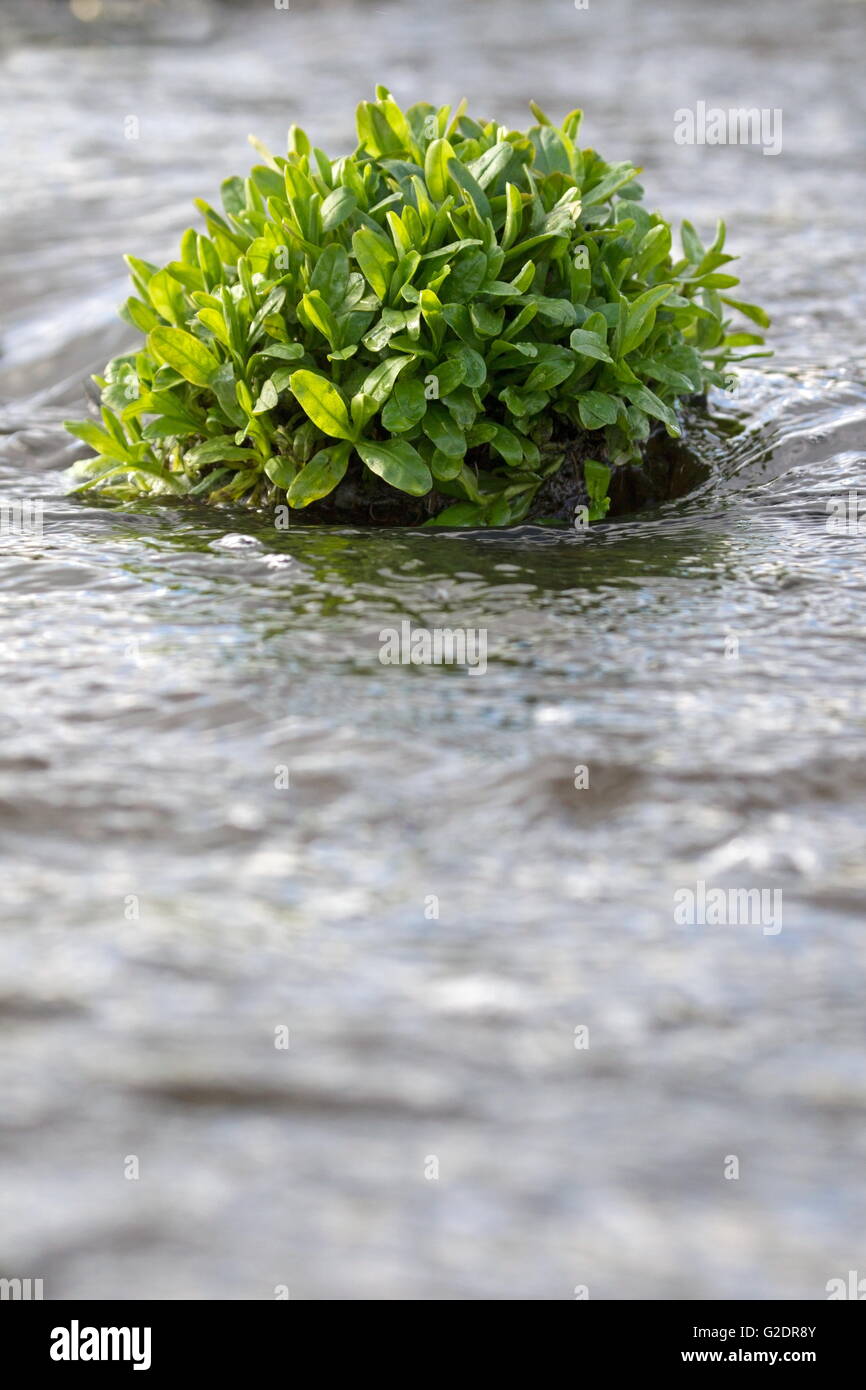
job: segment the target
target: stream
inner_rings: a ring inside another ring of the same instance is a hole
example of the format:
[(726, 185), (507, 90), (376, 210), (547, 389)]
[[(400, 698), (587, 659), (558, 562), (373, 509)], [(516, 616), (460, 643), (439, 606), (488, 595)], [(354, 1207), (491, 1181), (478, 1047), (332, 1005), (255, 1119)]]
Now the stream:
[[(42, 534), (3, 524), (0, 547), (0, 1276), (44, 1278), (45, 1298), (324, 1299), (824, 1298), (827, 1281), (865, 1267), (866, 578), (865, 4), (858, 0), (572, 5), (570, 0), (251, 4), (10, 1), (0, 13), (0, 185), (0, 505), (41, 507)], [(86, 377), (135, 339), (115, 313), (125, 294), (124, 251), (160, 263), (224, 176), (250, 167), (249, 131), (281, 151), (291, 121), (335, 155), (353, 144), (353, 108), (380, 81), (402, 102), (470, 100), (472, 111), (525, 125), (532, 97), (554, 117), (584, 107), (583, 142), (642, 166), (648, 204), (708, 235), (724, 215), (743, 296), (771, 312), (773, 358), (751, 363), (688, 424), (704, 480), (683, 498), (577, 532), (530, 526), (469, 533), (273, 526), (269, 516), (193, 503), (124, 505), (68, 495), (62, 469), (85, 452), (59, 423), (82, 414)], [(782, 148), (678, 145), (673, 114), (698, 102), (783, 111)], [(411, 625), (486, 632), (486, 670), (381, 663), (381, 631)], [(762, 892), (782, 905), (779, 927), (678, 922), (674, 904), (699, 887)], [(863, 522), (829, 524), (862, 488)]]

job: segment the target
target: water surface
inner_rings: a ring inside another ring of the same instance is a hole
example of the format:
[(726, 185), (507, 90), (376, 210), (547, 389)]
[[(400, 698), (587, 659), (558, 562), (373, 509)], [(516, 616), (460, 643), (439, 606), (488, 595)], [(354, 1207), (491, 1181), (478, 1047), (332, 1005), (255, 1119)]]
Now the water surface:
[[(827, 533), (827, 503), (864, 484), (863, 3), (604, 4), (579, 12), (564, 0), (262, 6), (113, 6), (91, 23), (48, 1), (3, 8), (0, 251), (5, 308), (0, 363), (0, 498), (43, 500), (45, 533), (0, 538), (0, 837), (0, 1273), (45, 1278), (47, 1297), (271, 1298), (282, 1284), (297, 1298), (571, 1298), (577, 1284), (605, 1298), (823, 1297), (827, 1280), (864, 1266), (864, 1062), (865, 537)], [(193, 215), (189, 200), (249, 165), (248, 130), (279, 148), (292, 120), (334, 152), (352, 143), (351, 110), (380, 80), (403, 99), (459, 100), (516, 124), (533, 96), (555, 114), (583, 105), (586, 141), (642, 165), (650, 203), (707, 231), (724, 212), (749, 297), (773, 312), (775, 359), (750, 369), (689, 433), (709, 478), (684, 500), (578, 534), (528, 528), (471, 535), (274, 528), (261, 516), (178, 505), (110, 506), (66, 496), (60, 471), (77, 452), (58, 421), (80, 411), (85, 377), (130, 340), (113, 312), (124, 293), (122, 252), (166, 258)], [(784, 151), (676, 146), (672, 112), (700, 101), (784, 110)], [(380, 665), (379, 632), (401, 622), (487, 629), (487, 673)], [(677, 925), (674, 892), (695, 883), (782, 891), (784, 929)]]

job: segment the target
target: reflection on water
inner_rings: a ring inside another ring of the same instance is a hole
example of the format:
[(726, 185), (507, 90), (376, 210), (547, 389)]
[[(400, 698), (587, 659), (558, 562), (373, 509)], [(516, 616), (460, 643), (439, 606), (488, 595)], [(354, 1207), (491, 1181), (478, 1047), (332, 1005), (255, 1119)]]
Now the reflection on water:
[[(862, 52), (863, 5), (773, 3), (708, 9), (611, 4), (578, 13), (567, 3), (240, 6), (177, 5), (84, 21), (49, 1), (4, 10), (1, 256), (7, 292), (0, 364), (0, 497), (43, 500), (43, 534), (3, 534), (0, 946), (0, 1273), (45, 1277), (47, 1296), (268, 1297), (282, 1283), (297, 1297), (567, 1297), (582, 1283), (597, 1297), (815, 1297), (862, 1258), (863, 801), (866, 784), (863, 536), (827, 531), (827, 502), (863, 485)], [(743, 260), (744, 292), (774, 312), (776, 359), (693, 423), (689, 437), (708, 476), (683, 500), (579, 534), (530, 527), (472, 535), (273, 528), (268, 517), (187, 505), (118, 506), (64, 496), (58, 473), (78, 447), (58, 430), (87, 373), (128, 340), (113, 318), (127, 249), (158, 261), (190, 219), (190, 199), (247, 164), (246, 131), (275, 143), (294, 119), (330, 148), (350, 142), (352, 106), (380, 80), (402, 97), (459, 98), (518, 122), (531, 95), (557, 113), (581, 103), (602, 152), (643, 162), (651, 201), (706, 228), (722, 210)], [(785, 109), (784, 152), (676, 147), (671, 113), (699, 99)], [(487, 672), (381, 665), (379, 631), (405, 618), (417, 626), (486, 629)], [(783, 891), (784, 929), (674, 923), (674, 892), (698, 884)], [(740, 1180), (724, 1180), (727, 1155), (740, 1157)], [(132, 1153), (141, 1178), (123, 1180)]]

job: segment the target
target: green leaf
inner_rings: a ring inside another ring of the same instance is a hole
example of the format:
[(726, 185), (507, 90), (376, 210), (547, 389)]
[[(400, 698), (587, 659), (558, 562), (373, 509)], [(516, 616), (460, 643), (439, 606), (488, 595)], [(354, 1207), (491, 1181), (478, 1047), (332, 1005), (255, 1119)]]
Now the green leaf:
[(678, 437), (681, 433), (679, 423), (673, 410), (648, 388), (638, 383), (633, 383), (625, 381), (620, 386), (622, 393), (630, 402), (665, 424), (668, 434), (672, 437)]
[(184, 418), (175, 416), (160, 416), (146, 424), (142, 431), (142, 438), (147, 441), (171, 438), (182, 438), (190, 433), (189, 427)]
[(337, 346), (339, 335), (339, 328), (335, 315), (320, 292), (316, 290), (312, 290), (302, 297), (299, 307), (300, 311), (299, 317), (304, 321), (304, 316), (325, 338), (332, 348)]
[(376, 413), (377, 409), (377, 403), (373, 398), (362, 391), (352, 397), (350, 403), (350, 412), (357, 434), (361, 434), (366, 426)]
[(647, 272), (665, 259), (670, 254), (672, 242), (670, 227), (665, 223), (650, 228), (641, 239), (629, 270), (630, 276), (645, 277)]
[(224, 346), (231, 347), (231, 336), (220, 310), (211, 308), (203, 308), (198, 311), (197, 318)]
[(477, 393), (464, 386), (460, 386), (441, 398), (442, 404), (446, 406), (458, 427), (464, 431), (468, 430), (473, 426), (478, 412), (479, 406)]
[(571, 175), (571, 142), (566, 140), (562, 133), (549, 125), (544, 125), (532, 136), (536, 149), (536, 167), (546, 174), (560, 173), (566, 176)]
[(620, 355), (625, 356), (641, 343), (648, 335), (652, 328), (658, 306), (673, 293), (675, 286), (669, 284), (653, 287), (640, 295), (628, 304), (626, 324)]
[(705, 254), (705, 250), (692, 225), (689, 221), (683, 221), (681, 225), (681, 240), (684, 253), (691, 264), (698, 265)]
[(578, 398), (578, 410), (581, 422), (585, 429), (592, 431), (615, 422), (618, 414), (619, 406), (618, 399), (598, 391), (591, 390), (583, 393)]
[(583, 208), (586, 209), (609, 200), (613, 193), (623, 188), (630, 182), (637, 171), (633, 165), (626, 163), (608, 165), (608, 171), (588, 192), (584, 190), (582, 197)]
[(537, 267), (531, 259), (529, 259), (511, 282), (511, 288), (519, 294), (523, 294), (530, 290), (535, 277)]
[(244, 183), (239, 177), (235, 176), (224, 179), (221, 185), (221, 197), (224, 209), (227, 214), (235, 215), (244, 211), (246, 203)]
[(406, 440), (393, 440), (386, 443), (359, 439), (356, 448), (366, 466), (395, 488), (414, 496), (421, 496), (430, 491), (433, 482), (430, 470), (416, 450)]
[(173, 492), (178, 494), (184, 491), (182, 481), (160, 465), (144, 461), (140, 461), (134, 464), (126, 463), (118, 467), (113, 467), (91, 479), (80, 487), (74, 490), (79, 492), (100, 484), (110, 477), (122, 474), (140, 474), (147, 477), (153, 477), (165, 485)]
[(267, 476), (276, 486), (285, 490), (289, 489), (297, 474), (297, 469), (292, 461), (280, 455), (274, 455), (265, 462), (264, 469)]
[(353, 251), (360, 268), (370, 286), (381, 301), (386, 299), (391, 275), (397, 262), (397, 257), (383, 237), (378, 236), (367, 227), (362, 227), (355, 232), (352, 239)]
[[(64, 421), (64, 428), (87, 444), (98, 453), (117, 458), (118, 443), (114, 437), (94, 422), (88, 421)], [(120, 457), (120, 462), (128, 456), (128, 450), (123, 448)]]
[(449, 299), (466, 301), (476, 295), (487, 277), (487, 257), (483, 251), (470, 250), (459, 256), (455, 261), (446, 283), (447, 294)]
[(504, 319), (504, 310), (494, 311), (479, 302), (473, 302), (470, 307), (470, 318), (476, 333), (483, 337), (496, 337), (501, 331)]
[(304, 348), (298, 343), (274, 343), (260, 350), (260, 356), (277, 358), (284, 360), (296, 360), (304, 356)]
[(243, 426), (245, 419), (245, 415), (237, 400), (234, 368), (231, 362), (224, 362), (219, 368), (212, 379), (211, 386), (214, 392), (221, 411), (228, 421), (239, 427)]
[(287, 493), (287, 501), (292, 508), (303, 508), (316, 500), (331, 493), (346, 474), (352, 447), (350, 442), (319, 450), (300, 471), (291, 483)]
[(404, 152), (406, 147), (401, 136), (392, 126), (385, 111), (379, 106), (373, 103), (366, 102), (359, 105), (357, 113), (357, 123), (360, 142), (370, 154), (380, 156), (399, 155)]
[(549, 397), (543, 392), (522, 392), (513, 387), (508, 387), (500, 393), (500, 398), (513, 415), (518, 418), (528, 417), (541, 411), (547, 405)]
[(176, 327), (160, 327), (152, 330), (148, 337), (148, 347), (156, 358), (171, 367), (192, 384), (207, 387), (221, 364), (200, 341), (187, 331)]
[(167, 270), (163, 269), (156, 272), (148, 283), (147, 290), (151, 305), (162, 318), (175, 325), (181, 325), (190, 312), (183, 286)]
[(369, 373), (360, 389), (365, 394), (371, 397), (377, 406), (383, 405), (390, 395), (398, 376), (410, 362), (409, 357), (395, 355), (387, 358), (379, 364)]
[(495, 183), (506, 171), (515, 157), (515, 147), (507, 141), (500, 141), (487, 150), (467, 167), (481, 188), (486, 190), (490, 185)]
[(430, 402), (423, 420), (423, 431), (440, 452), (447, 457), (461, 458), (465, 455), (467, 446), (465, 437), (453, 420), (447, 408), (437, 402)]
[(583, 464), (584, 480), (590, 502), (589, 513), (589, 520), (597, 520), (602, 518), (608, 511), (610, 504), (608, 490), (611, 474), (611, 469), (598, 461), (590, 459), (586, 459)]
[(434, 139), (428, 147), (425, 155), (424, 176), (428, 191), (434, 202), (441, 203), (448, 196), (449, 186), (449, 176), (448, 169), (449, 161), (454, 158), (454, 151), (447, 139)]
[(632, 359), (630, 365), (636, 373), (659, 381), (681, 393), (691, 393), (694, 389), (694, 384), (687, 376), (671, 367), (667, 360), (641, 358), (643, 359)]
[(532, 294), (523, 296), (521, 302), (535, 307), (539, 316), (547, 322), (557, 326), (570, 327), (574, 325), (577, 317), (574, 305), (569, 300)]
[(523, 200), (519, 189), (512, 183), (507, 183), (506, 188), (506, 220), (502, 233), (500, 243), (502, 250), (508, 250), (520, 235), (523, 217)]
[(491, 441), (492, 446), (510, 467), (518, 467), (523, 461), (523, 446), (520, 439), (515, 433), (503, 426), (496, 425)]
[(478, 215), (482, 219), (489, 220), (492, 216), (492, 211), (488, 198), (481, 187), (465, 165), (456, 158), (450, 158), (448, 162), (448, 172), (452, 180), (471, 200)]
[(258, 399), (253, 408), (253, 414), (260, 414), (270, 410), (277, 406), (278, 402), (278, 392), (273, 379), (269, 379), (264, 382)]
[(220, 468), (207, 473), (200, 478), (198, 482), (189, 488), (188, 495), (192, 496), (206, 492), (214, 492), (217, 483), (232, 476), (233, 470), (228, 468)]
[(464, 382), (464, 364), (461, 358), (455, 355), (438, 364), (429, 375), (435, 377), (438, 387), (438, 395), (440, 399), (446, 397), (458, 388)]
[(462, 469), (462, 456), (450, 457), (439, 450), (434, 448), (430, 462), (430, 467), (434, 478), (440, 482), (449, 482), (459, 475)]
[(323, 232), (329, 232), (335, 230), (352, 215), (357, 206), (356, 196), (347, 188), (342, 186), (335, 189), (324, 199), (320, 210)]
[(220, 257), (214, 244), (211, 240), (202, 234), (198, 234), (196, 242), (197, 258), (206, 283), (210, 286), (214, 286), (219, 283), (222, 275), (222, 266)]
[(120, 312), (122, 318), (132, 326), (145, 334), (149, 333), (153, 328), (160, 326), (160, 320), (158, 315), (151, 307), (135, 297), (130, 297), (126, 301)]
[(320, 293), (331, 309), (337, 309), (346, 294), (349, 276), (349, 259), (345, 248), (339, 244), (333, 244), (325, 248), (318, 260), (310, 280), (310, 289)]
[(722, 296), (722, 302), (735, 309), (760, 326), (766, 329), (770, 327), (770, 317), (763, 309), (758, 306), (731, 298), (726, 296)]
[(534, 100), (530, 100), (528, 104), (531, 111), (541, 126), (551, 126), (551, 121)]
[(398, 380), (392, 394), (383, 407), (381, 417), (383, 427), (390, 433), (402, 433), (410, 430), (422, 420), (427, 408), (427, 401), (422, 383), (415, 378), (410, 380)]
[(358, 434), (350, 419), (345, 400), (337, 388), (323, 377), (307, 370), (302, 369), (294, 372), (290, 380), (291, 390), (306, 414), (323, 433), (331, 437), (347, 440), (354, 440)]
[(144, 290), (157, 269), (155, 265), (132, 255), (125, 255), (124, 259), (130, 271), (131, 277), (138, 288)]
[(483, 505), (466, 502), (461, 502), (448, 507), (424, 523), (425, 527), (443, 526), (448, 527), (477, 526), (485, 526), (484, 520), (485, 510)]
[(613, 360), (607, 350), (606, 341), (606, 336), (583, 329), (574, 329), (570, 336), (571, 347), (580, 355), (612, 364)]
[(456, 257), (456, 253), (466, 248), (482, 246), (479, 238), (463, 238), (425, 253), (421, 259), (426, 262)]
[(254, 462), (257, 456), (254, 450), (235, 445), (233, 435), (223, 435), (210, 439), (190, 450), (184, 457), (186, 463), (196, 468), (206, 464), (242, 460)]
[(524, 390), (529, 391), (550, 391), (567, 379), (573, 372), (575, 365), (574, 359), (569, 355), (563, 357), (540, 362), (531, 371), (525, 383)]
[(739, 284), (739, 277), (721, 273), (708, 273), (697, 276), (690, 282), (703, 290), (725, 289), (732, 288)]
[(485, 383), (487, 376), (487, 367), (483, 356), (476, 350), (463, 344), (447, 348), (448, 355), (453, 357), (461, 363), (463, 372), (463, 383), (470, 388), (479, 388)]

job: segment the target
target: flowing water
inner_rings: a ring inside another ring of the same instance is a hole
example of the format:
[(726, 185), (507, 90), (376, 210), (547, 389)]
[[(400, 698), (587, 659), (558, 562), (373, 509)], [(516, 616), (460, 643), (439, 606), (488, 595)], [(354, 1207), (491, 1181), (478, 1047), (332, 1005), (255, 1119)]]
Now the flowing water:
[[(44, 503), (43, 535), (7, 524), (0, 542), (2, 708), (0, 712), (0, 1275), (44, 1278), (46, 1297), (272, 1298), (281, 1285), (297, 1298), (571, 1298), (581, 1284), (595, 1297), (824, 1297), (828, 1279), (866, 1268), (863, 855), (866, 778), (866, 536), (828, 530), (828, 507), (864, 482), (864, 3), (572, 4), (568, 0), (164, 6), (42, 0), (4, 5), (2, 20), (0, 499)], [(353, 107), (379, 80), (403, 100), (458, 101), (517, 124), (532, 96), (555, 114), (583, 105), (586, 142), (642, 165), (649, 203), (706, 231), (724, 213), (748, 297), (773, 312), (775, 359), (749, 368), (688, 433), (708, 478), (685, 499), (579, 533), (530, 528), (471, 534), (297, 528), (280, 533), (263, 516), (170, 505), (113, 506), (67, 496), (60, 469), (81, 452), (58, 423), (81, 412), (85, 377), (131, 339), (113, 313), (124, 294), (123, 252), (165, 259), (194, 215), (189, 201), (249, 165), (248, 131), (280, 149), (291, 120), (335, 152), (351, 144)], [(783, 150), (676, 145), (673, 112), (699, 102), (783, 110)], [(379, 632), (402, 622), (487, 630), (487, 670), (381, 665)], [(708, 888), (764, 890), (775, 912), (760, 925), (681, 925), (674, 894)]]

